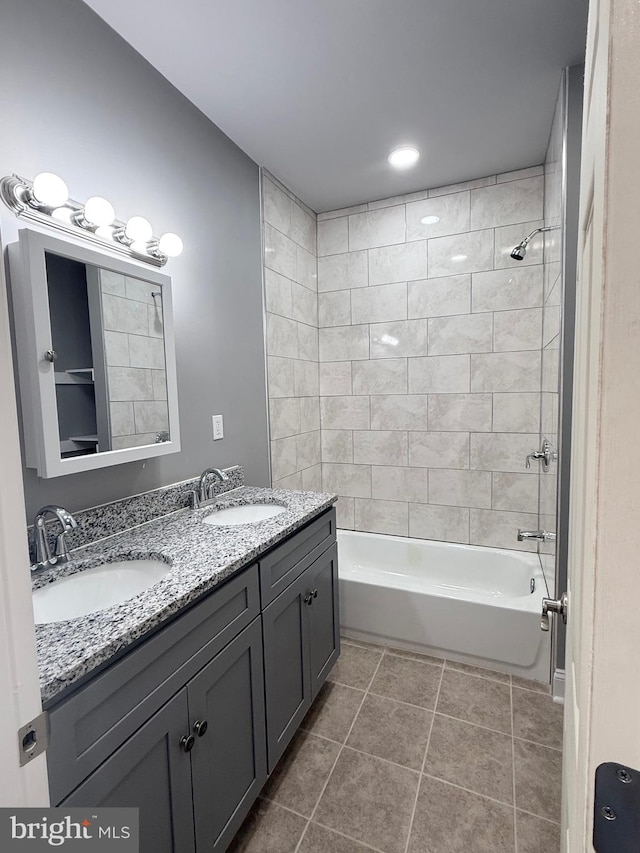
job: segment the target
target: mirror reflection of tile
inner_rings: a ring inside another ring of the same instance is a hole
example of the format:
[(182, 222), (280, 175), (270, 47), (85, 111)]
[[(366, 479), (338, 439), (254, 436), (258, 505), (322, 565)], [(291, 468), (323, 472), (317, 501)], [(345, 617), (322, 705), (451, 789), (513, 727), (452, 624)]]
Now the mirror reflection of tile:
[(158, 285), (102, 269), (99, 272), (101, 290), (102, 320), (107, 371), (107, 390), (110, 417), (112, 450), (150, 444), (168, 439), (168, 414), (161, 289)]

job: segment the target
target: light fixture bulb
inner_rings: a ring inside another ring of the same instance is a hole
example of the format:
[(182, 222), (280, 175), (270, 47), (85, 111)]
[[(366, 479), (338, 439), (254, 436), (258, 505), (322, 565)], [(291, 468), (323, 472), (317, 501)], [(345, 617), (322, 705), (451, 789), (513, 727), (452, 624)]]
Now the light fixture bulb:
[(72, 215), (73, 211), (68, 207), (62, 206), (54, 209), (51, 213), (51, 217), (56, 220), (62, 222), (66, 224), (72, 224)]
[(113, 239), (114, 233), (114, 229), (109, 225), (102, 225), (97, 227), (95, 231), (95, 235), (104, 239)]
[(83, 212), (83, 217), (90, 225), (98, 227), (109, 226), (115, 220), (115, 211), (112, 205), (104, 198), (97, 196), (93, 196), (86, 201)]
[(161, 235), (158, 245), (158, 250), (163, 254), (169, 257), (176, 257), (182, 253), (183, 249), (183, 241), (176, 233), (168, 232)]
[(429, 215), (421, 218), (421, 223), (425, 225), (432, 225), (437, 223), (440, 221), (440, 217), (436, 215)]
[(134, 216), (128, 219), (125, 228), (125, 234), (127, 238), (135, 243), (145, 243), (149, 241), (153, 234), (153, 230), (151, 224), (144, 218), (140, 216)]
[(31, 192), (36, 201), (42, 205), (53, 208), (57, 208), (65, 205), (69, 197), (68, 189), (64, 181), (54, 173), (44, 172), (37, 175), (34, 179)]
[(420, 152), (415, 147), (409, 146), (404, 146), (396, 149), (389, 154), (388, 161), (394, 168), (403, 169), (409, 168), (416, 164), (420, 156)]

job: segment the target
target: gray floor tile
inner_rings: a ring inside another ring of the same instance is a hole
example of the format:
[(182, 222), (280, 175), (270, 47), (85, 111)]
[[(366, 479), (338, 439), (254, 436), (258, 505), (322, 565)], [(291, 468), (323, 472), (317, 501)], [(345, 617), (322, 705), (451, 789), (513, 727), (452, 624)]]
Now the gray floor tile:
[(513, 804), (513, 772), (512, 737), (463, 722), (436, 714), (430, 740), (424, 772), (475, 792), (508, 804)]
[(302, 723), (302, 728), (339, 742), (343, 743), (355, 718), (365, 693), (361, 691), (339, 684), (329, 682), (324, 685)]
[(371, 754), (417, 770), (421, 769), (427, 744), (432, 717), (432, 712), (390, 699), (369, 694), (366, 698), (347, 741), (347, 745)]
[(294, 853), (307, 823), (306, 819), (286, 810), (275, 804), (262, 800), (258, 800), (228, 849), (228, 853)]
[(423, 777), (421, 785), (408, 849), (409, 853), (514, 853), (515, 845), (512, 807), (500, 804), (427, 777)]
[(340, 835), (335, 832), (313, 822), (307, 827), (303, 840), (299, 849), (299, 853), (367, 853), (371, 849), (353, 840)]
[(272, 774), (264, 790), (265, 796), (283, 806), (310, 817), (336, 760), (340, 748), (338, 744), (304, 731), (299, 731)]
[(404, 657), (430, 663), (434, 665), (441, 666), (444, 664), (444, 659), (434, 656), (413, 651), (387, 646), (386, 649), (387, 653), (397, 656)]
[(419, 774), (371, 756), (361, 754), (345, 747), (330, 778), (315, 815), (318, 822), (362, 842), (376, 847), (390, 853), (403, 853), (409, 829), (414, 800), (419, 781)]
[(330, 680), (355, 688), (366, 690), (382, 657), (382, 650), (376, 651), (342, 643), (340, 656), (329, 676)]
[(560, 821), (561, 801), (561, 784), (562, 754), (558, 751), (539, 745), (515, 739), (514, 744), (516, 806), (524, 810), (556, 822)]
[(560, 828), (559, 824), (549, 822), (539, 818), (517, 811), (516, 815), (517, 837), (517, 853), (556, 853), (560, 853)]
[(446, 663), (446, 668), (457, 671), (486, 678), (506, 684), (510, 683), (511, 676), (509, 674), (491, 670), (484, 668), (454, 661), (447, 658)]
[(435, 704), (442, 671), (441, 667), (412, 659), (399, 657), (385, 653), (379, 668), (370, 688), (371, 692), (383, 696), (412, 704), (432, 710)]
[(533, 741), (558, 749), (562, 749), (563, 737), (563, 718), (564, 706), (554, 702), (550, 696), (521, 689), (513, 688), (513, 712), (514, 736)]
[(459, 672), (445, 669), (438, 701), (438, 712), (509, 734), (511, 734), (511, 698), (509, 685)]
[(512, 685), (516, 687), (550, 695), (550, 684), (531, 680), (518, 677), (519, 676), (512, 676)]

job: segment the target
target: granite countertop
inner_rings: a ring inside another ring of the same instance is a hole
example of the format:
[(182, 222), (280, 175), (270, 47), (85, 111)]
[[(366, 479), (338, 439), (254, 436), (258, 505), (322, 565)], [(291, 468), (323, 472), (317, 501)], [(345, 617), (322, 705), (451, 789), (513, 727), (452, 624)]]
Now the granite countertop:
[[(52, 699), (125, 648), (156, 629), (184, 608), (252, 562), (257, 557), (331, 506), (338, 497), (332, 494), (251, 487), (242, 487), (219, 496), (212, 505), (196, 510), (180, 510), (73, 551), (67, 564), (37, 574), (32, 581), (34, 589), (76, 572), (112, 561), (154, 557), (169, 563), (172, 567), (166, 577), (146, 591), (125, 602), (90, 615), (66, 621), (36, 626), (36, 633), (42, 702), (50, 704)], [(202, 523), (203, 518), (214, 510), (248, 503), (277, 503), (287, 508), (285, 512), (257, 523), (229, 526), (214, 526)]]

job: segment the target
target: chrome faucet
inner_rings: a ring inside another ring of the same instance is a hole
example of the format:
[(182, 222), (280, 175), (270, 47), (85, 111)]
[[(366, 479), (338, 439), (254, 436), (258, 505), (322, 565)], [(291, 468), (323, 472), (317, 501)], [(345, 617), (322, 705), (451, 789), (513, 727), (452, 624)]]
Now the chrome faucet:
[[(66, 508), (48, 505), (41, 508), (36, 515), (34, 521), (34, 528), (36, 552), (36, 568), (42, 568), (67, 562), (69, 558), (66, 537), (69, 530), (77, 527), (77, 522), (73, 516)], [(62, 531), (57, 535), (54, 555), (52, 555), (48, 540), (46, 526), (46, 518), (49, 514), (54, 515), (61, 524)]]
[(213, 484), (209, 482), (210, 478), (215, 477), (217, 481), (223, 483), (229, 481), (229, 475), (220, 469), (216, 468), (207, 468), (200, 474), (198, 489), (191, 492), (191, 504), (192, 508), (196, 508), (207, 501), (212, 499), (213, 496), (211, 491)]
[(556, 541), (556, 533), (544, 530), (526, 531), (528, 530), (518, 529), (517, 540), (520, 542), (527, 540), (536, 540), (544, 542), (552, 542)]

